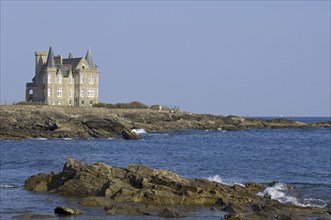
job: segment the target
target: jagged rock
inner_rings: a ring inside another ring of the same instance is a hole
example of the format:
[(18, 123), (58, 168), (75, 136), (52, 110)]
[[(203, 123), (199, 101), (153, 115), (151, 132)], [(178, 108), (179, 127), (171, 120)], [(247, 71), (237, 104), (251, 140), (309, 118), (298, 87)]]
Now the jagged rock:
[(113, 215), (118, 215), (122, 214), (129, 215), (157, 215), (177, 217), (183, 216), (173, 208), (180, 207), (202, 207), (215, 207), (215, 209), (223, 210), (234, 214), (224, 217), (227, 219), (241, 219), (244, 217), (248, 219), (267, 219), (272, 216), (282, 213), (293, 216), (297, 213), (321, 217), (325, 216), (330, 217), (327, 209), (298, 207), (290, 204), (282, 204), (269, 198), (257, 196), (256, 189), (264, 190), (263, 185), (254, 183), (250, 183), (245, 186), (229, 186), (203, 179), (190, 179), (184, 178), (170, 171), (153, 169), (142, 165), (130, 165), (126, 168), (113, 167), (103, 163), (87, 164), (72, 159), (68, 159), (60, 173), (40, 174), (32, 176), (25, 182), (25, 189), (38, 192), (46, 190), (68, 196), (86, 197), (81, 199), (81, 205), (90, 206), (102, 206), (106, 207), (107, 213)]
[(231, 213), (231, 214), (224, 215), (224, 220), (245, 220), (248, 218), (244, 218), (246, 217), (242, 214), (235, 213)]
[(124, 139), (129, 140), (140, 140), (140, 138), (138, 134), (134, 132), (130, 131), (127, 129), (123, 129), (122, 131), (122, 135)]
[(54, 213), (60, 215), (78, 215), (83, 213), (79, 210), (65, 207), (57, 207), (54, 209)]
[(157, 208), (142, 204), (136, 203), (117, 203), (105, 208), (105, 211), (106, 209), (108, 215), (155, 215), (156, 211)]
[(181, 218), (186, 216), (184, 215), (179, 213), (171, 209), (167, 208), (166, 208), (162, 210), (163, 211), (159, 213), (159, 216), (163, 217), (172, 218)]

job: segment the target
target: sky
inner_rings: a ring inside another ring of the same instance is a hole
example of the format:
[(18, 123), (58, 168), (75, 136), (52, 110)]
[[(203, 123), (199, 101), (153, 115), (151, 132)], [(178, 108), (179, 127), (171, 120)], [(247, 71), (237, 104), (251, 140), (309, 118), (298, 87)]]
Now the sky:
[(51, 45), (55, 54), (67, 57), (70, 50), (75, 58), (85, 56), (87, 49), (91, 50), (93, 58), (99, 69), (99, 101), (109, 103), (140, 101), (149, 105), (159, 104), (178, 107), (182, 110), (197, 113), (208, 113), (220, 115), (259, 116), (330, 116), (330, 93), (330, 1), (5, 1), (1, 0), (1, 104), (8, 104), (24, 100), (25, 96), (25, 84), (33, 79), (35, 68), (34, 51), (47, 51)]

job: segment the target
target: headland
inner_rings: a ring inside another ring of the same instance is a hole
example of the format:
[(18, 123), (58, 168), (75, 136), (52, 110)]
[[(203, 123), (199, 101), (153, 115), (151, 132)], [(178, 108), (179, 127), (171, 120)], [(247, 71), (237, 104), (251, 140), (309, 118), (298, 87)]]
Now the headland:
[(269, 120), (254, 118), (246, 118), (235, 116), (226, 116), (206, 114), (196, 114), (183, 111), (166, 109), (162, 110), (149, 108), (135, 109), (113, 109), (102, 107), (97, 108), (63, 107), (57, 107), (41, 105), (0, 105), (0, 140), (11, 139), (44, 138), (91, 138), (120, 138), (124, 136), (123, 130), (130, 131), (135, 128), (143, 129), (149, 132), (167, 132), (192, 129), (203, 130), (216, 130), (233, 131), (245, 129), (295, 128), (308, 128), (331, 127), (331, 121), (315, 124), (307, 124), (280, 118), (278, 119)]

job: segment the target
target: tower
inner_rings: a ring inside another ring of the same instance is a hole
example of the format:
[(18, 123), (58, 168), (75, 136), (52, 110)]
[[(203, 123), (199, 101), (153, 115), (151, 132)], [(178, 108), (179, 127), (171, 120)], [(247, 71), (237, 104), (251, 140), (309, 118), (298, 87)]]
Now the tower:
[(35, 74), (39, 74), (39, 73), (41, 70), (44, 64), (46, 63), (47, 53), (46, 51), (41, 51), (43, 52), (35, 52)]
[(54, 56), (52, 48), (50, 46), (47, 58), (45, 73), (44, 73), (47, 80), (45, 91), (46, 95), (45, 93), (45, 102), (50, 105), (54, 105), (55, 103), (54, 104), (55, 101), (53, 97), (56, 97), (56, 90), (57, 88), (55, 86), (57, 68), (56, 68)]

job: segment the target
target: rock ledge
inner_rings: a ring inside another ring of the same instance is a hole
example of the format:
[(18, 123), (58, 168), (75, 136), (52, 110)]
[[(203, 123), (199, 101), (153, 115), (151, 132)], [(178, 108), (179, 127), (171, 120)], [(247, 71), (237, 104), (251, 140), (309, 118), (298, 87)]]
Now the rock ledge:
[(191, 215), (192, 207), (206, 207), (230, 213), (223, 218), (228, 219), (274, 219), (274, 216), (293, 216), (290, 219), (309, 217), (330, 217), (327, 209), (317, 208), (305, 208), (296, 206), (289, 204), (282, 204), (269, 198), (257, 196), (257, 192), (263, 191), (267, 186), (256, 183), (249, 183), (244, 186), (237, 185), (229, 186), (203, 179), (187, 179), (167, 170), (159, 170), (150, 168), (143, 165), (130, 165), (126, 168), (113, 167), (103, 163), (87, 164), (72, 159), (68, 159), (63, 168), (63, 172), (55, 172), (47, 174), (40, 174), (32, 176), (25, 181), (25, 189), (37, 192), (52, 192), (67, 196), (74, 196), (81, 197), (80, 205), (87, 206), (104, 206), (108, 215), (153, 215), (169, 217), (181, 217)]

